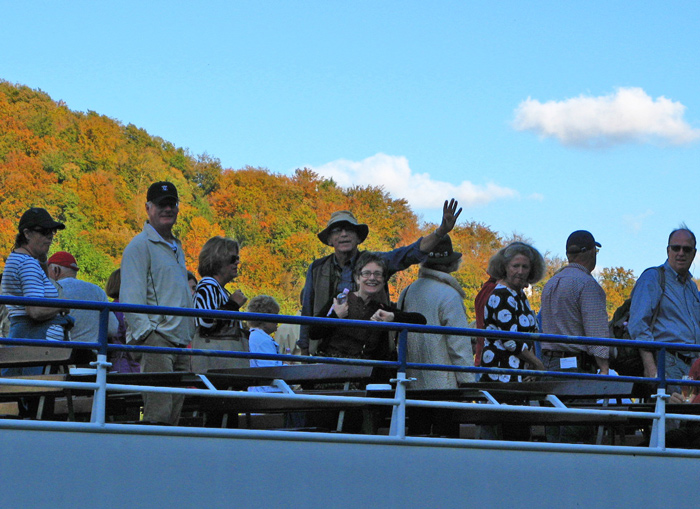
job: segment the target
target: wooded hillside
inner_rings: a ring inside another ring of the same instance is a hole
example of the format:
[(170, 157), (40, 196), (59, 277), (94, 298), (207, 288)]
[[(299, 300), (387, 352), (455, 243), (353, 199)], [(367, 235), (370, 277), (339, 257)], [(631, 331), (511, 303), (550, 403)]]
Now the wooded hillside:
[[(80, 277), (102, 286), (111, 272), (118, 267), (124, 247), (142, 229), (145, 219), (145, 193), (152, 181), (171, 180), (179, 189), (181, 204), (176, 234), (183, 241), (188, 268), (196, 273), (199, 249), (213, 235), (228, 235), (242, 243), (240, 275), (231, 288), (241, 288), (249, 297), (266, 292), (279, 300), (283, 313), (295, 314), (308, 263), (332, 251), (318, 240), (315, 234), (324, 228), (333, 210), (351, 209), (360, 221), (370, 225), (370, 234), (363, 249), (386, 250), (412, 242), (437, 225), (421, 224), (405, 200), (394, 200), (380, 188), (356, 187), (345, 189), (307, 169), (298, 169), (293, 176), (278, 175), (264, 168), (223, 169), (219, 160), (206, 154), (196, 156), (139, 128), (93, 112), (76, 112), (42, 92), (0, 80), (0, 268), (12, 248), (20, 215), (30, 206), (42, 206), (67, 226), (56, 237), (51, 251), (66, 250), (75, 255), (81, 268)], [(485, 270), (489, 257), (508, 240), (481, 223), (461, 221), (452, 235), (455, 249), (464, 253), (464, 262), (457, 276), (468, 295), (465, 305), (473, 318), (473, 299), (486, 276)], [(615, 268), (604, 270), (602, 283), (608, 293), (609, 309), (614, 310), (631, 291), (631, 271)], [(391, 283), (393, 297), (416, 277), (417, 268), (397, 275)], [(531, 302), (537, 309), (543, 281), (534, 287)], [(550, 276), (564, 261), (547, 259)]]

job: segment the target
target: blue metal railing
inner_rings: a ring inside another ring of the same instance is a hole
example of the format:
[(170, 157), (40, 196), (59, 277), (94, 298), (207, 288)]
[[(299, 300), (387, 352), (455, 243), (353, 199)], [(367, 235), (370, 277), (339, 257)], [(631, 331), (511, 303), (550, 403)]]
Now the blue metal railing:
[[(100, 314), (99, 336), (96, 342), (61, 342), (40, 340), (0, 338), (0, 344), (89, 349), (97, 352), (96, 372), (97, 376), (95, 384), (88, 384), (90, 389), (97, 388), (95, 397), (99, 415), (95, 422), (103, 425), (107, 386), (106, 381), (108, 353), (114, 351), (168, 353), (235, 358), (281, 360), (302, 363), (319, 363), (392, 367), (397, 369), (397, 388), (394, 400), (381, 400), (381, 404), (395, 405), (397, 418), (392, 420), (393, 435), (403, 438), (406, 401), (406, 385), (411, 381), (406, 378), (407, 369), (479, 373), (499, 373), (593, 380), (611, 380), (609, 375), (497, 368), (469, 367), (412, 363), (407, 361), (407, 332), (417, 332), (519, 340), (528, 342), (543, 341), (550, 343), (638, 347), (658, 352), (658, 371), (656, 379), (626, 376), (614, 376), (615, 381), (641, 382), (657, 386), (657, 408), (654, 414), (634, 412), (639, 417), (649, 416), (659, 424), (657, 436), (652, 438), (652, 446), (664, 448), (663, 433), (665, 426), (665, 388), (669, 385), (700, 385), (700, 381), (666, 379), (663, 359), (667, 350), (700, 353), (700, 345), (692, 345), (542, 334), (531, 334), (491, 330), (469, 329), (436, 326), (295, 316), (274, 315), (274, 322), (307, 325), (322, 324), (399, 331), (397, 361), (382, 361), (325, 357), (313, 357), (255, 353), (113, 344), (108, 342), (108, 313), (112, 311), (225, 319), (270, 321), (270, 315), (244, 312), (199, 310), (192, 308), (175, 308), (99, 302), (0, 296), (0, 304), (25, 306), (32, 305), (99, 310)], [(166, 389), (128, 386), (117, 386), (110, 384), (110, 389), (162, 392)], [(27, 385), (51, 384), (73, 388), (76, 383), (62, 382), (24, 382)], [(433, 403), (409, 402), (415, 406), (437, 406)], [(696, 420), (694, 416), (672, 415), (673, 418)], [(256, 392), (255, 397), (281, 397), (278, 395), (261, 395)], [(0, 380), (0, 383), (16, 385), (15, 381)], [(542, 408), (543, 412), (555, 409)], [(313, 399), (319, 396), (305, 396)]]

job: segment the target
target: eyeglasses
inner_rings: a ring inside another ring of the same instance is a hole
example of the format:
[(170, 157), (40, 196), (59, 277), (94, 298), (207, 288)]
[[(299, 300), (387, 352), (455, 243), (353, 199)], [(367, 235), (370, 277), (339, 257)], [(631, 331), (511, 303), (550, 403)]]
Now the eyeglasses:
[(689, 246), (673, 245), (669, 245), (668, 248), (677, 253), (678, 252), (682, 250), (684, 254), (688, 254), (693, 252), (696, 248)]
[(368, 271), (362, 271), (361, 273), (360, 271), (360, 276), (364, 279), (368, 279), (373, 276), (374, 278), (379, 280), (384, 279), (384, 273), (380, 271), (374, 271), (376, 272)]
[(160, 204), (155, 204), (156, 207), (160, 209), (171, 208), (178, 208), (179, 204), (179, 202), (178, 201), (170, 200), (165, 200), (158, 203)]
[(55, 235), (57, 233), (57, 229), (53, 228), (54, 229), (48, 228), (39, 227), (31, 230), (32, 231), (38, 233), (43, 236), (47, 237), (51, 237)]
[(336, 227), (330, 230), (330, 234), (332, 235), (341, 233), (342, 231), (351, 232), (355, 232), (355, 228), (349, 225), (345, 225), (345, 226)]
[(240, 259), (241, 258), (237, 255), (233, 255), (228, 263), (233, 264), (239, 263)]

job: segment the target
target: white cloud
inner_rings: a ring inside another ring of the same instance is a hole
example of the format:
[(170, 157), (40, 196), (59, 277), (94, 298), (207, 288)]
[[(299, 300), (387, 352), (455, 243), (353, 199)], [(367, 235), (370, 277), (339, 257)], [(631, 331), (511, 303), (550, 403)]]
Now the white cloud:
[(638, 233), (642, 228), (644, 221), (649, 217), (653, 215), (653, 211), (651, 209), (647, 209), (645, 212), (634, 215), (632, 214), (627, 214), (623, 215), (622, 220), (634, 233)]
[(514, 129), (521, 131), (533, 131), (543, 137), (554, 137), (565, 145), (584, 146), (605, 146), (633, 142), (639, 143), (658, 142), (674, 144), (684, 144), (693, 142), (700, 138), (700, 130), (692, 128), (683, 118), (686, 107), (679, 102), (672, 101), (662, 96), (654, 100), (641, 87), (618, 88), (614, 94), (599, 97), (581, 96), (561, 101), (550, 101), (543, 103), (530, 98), (520, 103), (515, 112)]
[(414, 209), (442, 208), (445, 199), (455, 197), (464, 208), (487, 204), (493, 200), (518, 197), (517, 191), (490, 183), (483, 185), (477, 185), (465, 180), (457, 185), (447, 182), (435, 180), (427, 173), (414, 173), (409, 166), (408, 160), (402, 156), (393, 156), (380, 153), (358, 162), (343, 159), (330, 162), (312, 169), (323, 177), (331, 178), (342, 187), (357, 185), (365, 186), (369, 185), (382, 187), (395, 198), (405, 198)]

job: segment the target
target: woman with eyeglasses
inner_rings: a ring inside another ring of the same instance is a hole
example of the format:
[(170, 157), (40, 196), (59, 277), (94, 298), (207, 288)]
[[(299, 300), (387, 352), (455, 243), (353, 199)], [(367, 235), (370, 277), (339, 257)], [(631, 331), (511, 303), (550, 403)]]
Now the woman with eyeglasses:
[[(426, 320), (422, 314), (403, 312), (391, 304), (385, 290), (387, 270), (386, 261), (376, 253), (364, 252), (358, 258), (353, 275), (357, 290), (346, 294), (340, 294), (325, 306), (317, 316), (356, 320), (365, 320), (425, 324)], [(313, 326), (310, 330), (310, 339), (321, 340), (318, 352), (320, 356), (347, 358), (361, 358), (379, 360), (390, 360), (394, 346), (390, 343), (388, 331), (355, 327)]]
[[(44, 208), (32, 207), (21, 216), (13, 250), (7, 258), (2, 279), (2, 293), (9, 296), (59, 299), (59, 290), (48, 277), (45, 268), (49, 250), (57, 231), (65, 229), (65, 224), (53, 220), (49, 213)], [(10, 321), (9, 338), (43, 339), (61, 341), (68, 339), (68, 331), (72, 325), (72, 320), (67, 314), (67, 310), (62, 308), (39, 306), (8, 305)], [(42, 366), (27, 368), (7, 368), (2, 371), (2, 376), (11, 376), (41, 374), (43, 370)]]
[[(197, 284), (194, 296), (194, 305), (196, 309), (237, 311), (246, 303), (247, 298), (240, 289), (232, 293), (224, 287), (238, 276), (239, 256), (240, 251), (238, 242), (229, 238), (217, 236), (207, 240), (200, 252), (198, 271), (202, 278)], [(195, 317), (196, 330), (192, 345), (193, 349), (233, 351), (248, 351), (247, 339), (238, 320), (219, 319)], [(192, 370), (196, 373), (203, 373), (210, 369), (247, 367), (249, 363), (248, 359), (218, 357), (192, 356)]]

